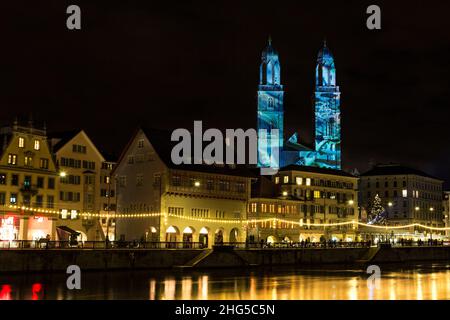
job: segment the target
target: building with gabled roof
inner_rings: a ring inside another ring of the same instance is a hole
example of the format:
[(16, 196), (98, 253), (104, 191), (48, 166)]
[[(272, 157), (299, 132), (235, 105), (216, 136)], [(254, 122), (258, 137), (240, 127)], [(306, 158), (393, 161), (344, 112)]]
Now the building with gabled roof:
[(210, 247), (214, 244), (228, 242), (243, 242), (246, 238), (246, 231), (244, 227), (247, 211), (247, 201), (249, 197), (253, 174), (244, 168), (225, 165), (202, 165), (174, 164), (170, 157), (173, 144), (169, 131), (140, 128), (133, 135), (119, 159), (114, 175), (117, 180), (117, 236), (126, 240), (138, 240), (154, 242), (179, 243), (189, 246), (193, 243), (199, 243), (205, 247)]
[[(107, 161), (99, 150), (83, 129), (50, 134), (50, 140), (59, 172), (58, 184), (59, 184), (58, 206), (60, 210), (60, 215), (58, 221), (58, 226), (64, 226), (80, 233), (80, 238), (84, 240), (104, 240), (107, 232), (111, 241), (114, 237), (114, 219), (109, 217), (115, 213), (115, 186), (111, 174), (115, 162)], [(64, 239), (70, 235), (62, 231), (65, 228), (59, 228), (59, 239)]]

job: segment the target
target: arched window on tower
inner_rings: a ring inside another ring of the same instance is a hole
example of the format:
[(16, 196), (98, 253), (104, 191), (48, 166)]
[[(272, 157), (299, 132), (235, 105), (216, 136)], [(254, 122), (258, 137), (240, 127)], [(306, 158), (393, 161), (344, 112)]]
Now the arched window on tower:
[(317, 67), (318, 69), (317, 80), (317, 84), (318, 86), (322, 86), (323, 84), (323, 69), (322, 65), (319, 64)]
[(269, 85), (273, 84), (274, 70), (272, 61), (269, 61), (267, 64), (267, 66), (266, 70), (267, 70), (266, 75), (267, 83), (265, 83)]
[(268, 108), (269, 110), (273, 110), (274, 108), (274, 99), (271, 97), (269, 97), (268, 100)]
[(267, 83), (267, 64), (265, 63), (263, 63), (261, 67), (261, 84), (264, 85)]

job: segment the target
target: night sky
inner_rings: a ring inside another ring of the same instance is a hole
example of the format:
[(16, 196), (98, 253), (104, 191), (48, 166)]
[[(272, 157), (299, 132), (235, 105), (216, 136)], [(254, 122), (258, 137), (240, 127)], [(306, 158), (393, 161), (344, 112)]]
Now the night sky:
[[(324, 38), (335, 57), (337, 80), (341, 90), (343, 168), (348, 170), (356, 167), (363, 173), (371, 162), (396, 162), (409, 164), (450, 182), (449, 162), (450, 52), (450, 4), (446, 1), (311, 1), (304, 3), (297, 1), (162, 1), (75, 1), (14, 1), (1, 7), (0, 94), (0, 124), (10, 124), (16, 115), (26, 119), (31, 112), (36, 122), (46, 122), (50, 132), (83, 128), (103, 150), (119, 153), (138, 125), (171, 129), (182, 127), (192, 129), (194, 120), (202, 120), (205, 128), (248, 128), (256, 126), (256, 94), (261, 53), (270, 34), (273, 45), (280, 55), (282, 83), (285, 87), (285, 118), (286, 132), (299, 131), (303, 141), (312, 142), (314, 73), (316, 57)], [(382, 11), (382, 30), (372, 32), (366, 28), (366, 7), (371, 4), (379, 4)], [(69, 31), (66, 27), (66, 7), (70, 4), (80, 5), (82, 12), (82, 31)]]

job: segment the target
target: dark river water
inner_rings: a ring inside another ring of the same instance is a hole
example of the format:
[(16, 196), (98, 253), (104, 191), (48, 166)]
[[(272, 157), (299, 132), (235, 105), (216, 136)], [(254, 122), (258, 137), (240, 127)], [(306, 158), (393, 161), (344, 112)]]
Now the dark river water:
[(340, 267), (328, 267), (324, 269), (301, 269), (290, 267), (263, 269), (238, 270), (184, 271), (165, 271), (157, 270), (141, 271), (81, 272), (81, 290), (68, 290), (66, 284), (67, 275), (63, 272), (55, 274), (0, 275), (0, 299), (134, 299), (167, 300), (181, 299), (185, 300), (208, 299), (228, 300), (249, 299), (308, 300), (331, 299), (336, 300), (375, 299), (391, 300), (414, 299), (450, 299), (450, 264), (421, 264), (407, 267), (398, 265), (380, 266), (381, 276), (378, 286), (368, 284), (366, 270)]

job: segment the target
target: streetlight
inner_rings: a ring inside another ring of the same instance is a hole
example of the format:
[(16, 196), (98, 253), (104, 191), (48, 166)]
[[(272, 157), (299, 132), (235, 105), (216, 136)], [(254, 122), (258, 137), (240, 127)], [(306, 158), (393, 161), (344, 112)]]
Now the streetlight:
[(61, 171), (59, 174), (59, 176), (64, 178), (65, 176), (66, 178), (67, 173), (65, 171)]

